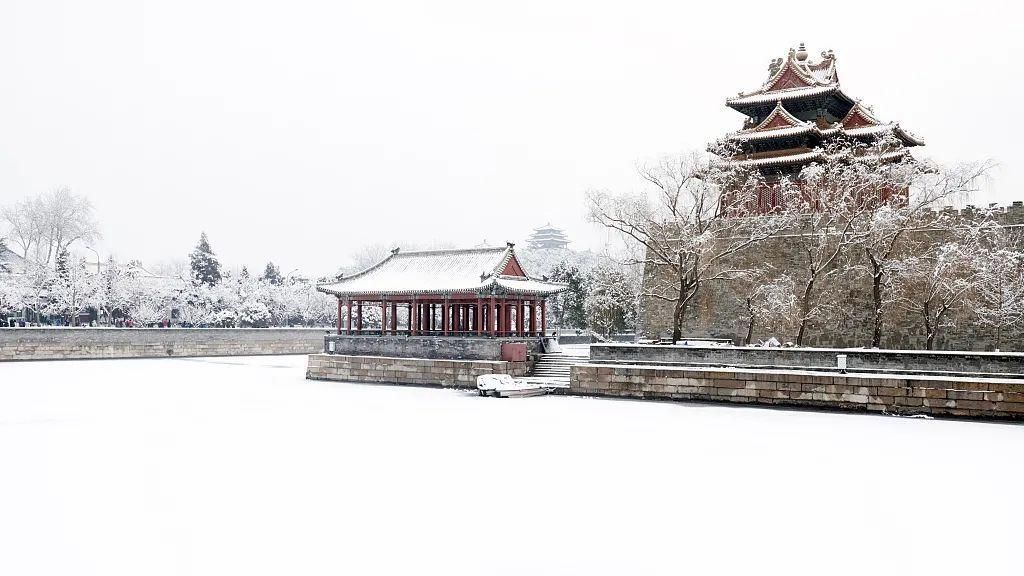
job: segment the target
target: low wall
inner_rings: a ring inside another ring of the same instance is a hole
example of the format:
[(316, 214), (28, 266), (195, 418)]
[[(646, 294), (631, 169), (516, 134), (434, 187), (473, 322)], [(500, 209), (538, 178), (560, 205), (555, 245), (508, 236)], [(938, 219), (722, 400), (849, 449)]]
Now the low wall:
[(901, 378), (870, 375), (844, 375), (774, 370), (709, 369), (703, 368), (628, 366), (604, 364), (586, 364), (572, 367), (568, 394), (671, 400), (692, 400), (809, 407), (839, 410), (1005, 419), (1024, 419), (1024, 382), (1005, 379), (979, 379), (936, 377)]
[(332, 334), (325, 338), (321, 350), (327, 353), (329, 342), (335, 342), (334, 354), (361, 356), (380, 356), (396, 358), (424, 358), (447, 359), (488, 360), (499, 360), (501, 356), (501, 344), (512, 342), (523, 342), (527, 344), (527, 352), (532, 355), (540, 353), (541, 343), (539, 338), (440, 337), (424, 336), (403, 336), (340, 335)]
[(350, 382), (474, 388), (477, 376), (485, 374), (511, 374), (515, 376), (525, 375), (528, 368), (526, 362), (512, 362), (485, 360), (453, 360), (418, 358), (394, 358), (390, 357), (317, 354), (311, 354), (308, 359), (306, 378), (317, 380), (330, 380)]
[(592, 362), (641, 364), (645, 363), (747, 367), (784, 367), (835, 368), (837, 354), (846, 354), (848, 370), (932, 372), (985, 374), (1024, 374), (1024, 354), (1019, 353), (853, 349), (729, 347), (699, 347), (623, 344), (603, 344), (590, 346), (590, 357)]
[(315, 353), (322, 349), (325, 329), (299, 328), (237, 329), (197, 328), (0, 328), (0, 361), (111, 358), (144, 358), (198, 356), (223, 356)]

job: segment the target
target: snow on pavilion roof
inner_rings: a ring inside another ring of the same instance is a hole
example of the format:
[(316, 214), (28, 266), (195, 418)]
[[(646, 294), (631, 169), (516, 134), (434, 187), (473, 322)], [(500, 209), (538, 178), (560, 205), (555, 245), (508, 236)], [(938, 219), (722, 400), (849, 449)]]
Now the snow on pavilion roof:
[(789, 154), (758, 158), (738, 159), (731, 159), (718, 162), (720, 166), (743, 167), (756, 167), (777, 166), (795, 164), (803, 164), (823, 160), (836, 160), (847, 157), (855, 162), (886, 162), (901, 159), (910, 155), (909, 150), (900, 147), (900, 149), (884, 153), (852, 155), (848, 152), (830, 155), (821, 150), (802, 151)]
[(26, 260), (6, 246), (0, 245), (0, 273), (4, 272), (9, 273), (24, 273), (26, 266)]
[(757, 126), (730, 134), (727, 138), (733, 141), (744, 142), (811, 134), (821, 137), (840, 135), (856, 138), (882, 136), (891, 133), (901, 139), (905, 145), (914, 146), (925, 145), (922, 140), (900, 127), (898, 123), (885, 123), (878, 120), (864, 107), (858, 103), (854, 106), (843, 120), (830, 126), (822, 127), (811, 121), (802, 121), (788, 112), (779, 101), (773, 111)]
[(522, 271), (511, 244), (503, 247), (422, 251), (402, 253), (396, 249), (386, 259), (362, 272), (316, 287), (319, 291), (337, 296), (352, 295), (442, 294), (453, 293), (496, 293), (507, 292), (525, 294), (546, 295), (564, 291), (567, 285), (530, 278)]
[(778, 101), (812, 97), (833, 93), (838, 93), (848, 99), (842, 92), (839, 85), (834, 55), (831, 51), (823, 52), (819, 61), (811, 61), (802, 43), (798, 50), (791, 49), (785, 59), (780, 58), (773, 61), (769, 67), (770, 77), (759, 89), (741, 94), (727, 99), (727, 105), (733, 107), (766, 104)]

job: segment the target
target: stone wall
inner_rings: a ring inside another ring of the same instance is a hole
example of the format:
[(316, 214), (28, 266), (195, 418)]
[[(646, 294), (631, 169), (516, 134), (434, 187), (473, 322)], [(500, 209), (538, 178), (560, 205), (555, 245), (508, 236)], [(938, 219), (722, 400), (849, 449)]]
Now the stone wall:
[(436, 337), (430, 336), (403, 336), (338, 335), (332, 334), (326, 338), (322, 350), (327, 353), (329, 343), (334, 342), (336, 354), (359, 356), (381, 356), (405, 358), (428, 358), (451, 359), (496, 360), (501, 359), (501, 344), (512, 342), (527, 343), (527, 354), (534, 355), (540, 353), (541, 343), (539, 338)]
[(144, 358), (198, 356), (224, 356), (286, 354), (307, 354), (322, 351), (325, 329), (292, 328), (242, 329), (128, 328), (0, 328), (0, 361), (21, 360), (82, 359), (105, 358)]
[(601, 344), (590, 346), (590, 361), (605, 363), (645, 363), (703, 365), (746, 367), (783, 367), (836, 368), (838, 354), (847, 355), (847, 367), (851, 370), (934, 372), (956, 372), (978, 374), (1011, 374), (1024, 375), (1024, 354), (1016, 353), (849, 349), (729, 347), (694, 347), (655, 345)]
[(1024, 419), (1024, 383), (1012, 380), (926, 377), (900, 378), (860, 375), (834, 375), (792, 371), (623, 366), (602, 364), (589, 364), (573, 366), (568, 394), (682, 401), (703, 401), (807, 407), (834, 410), (934, 415), (994, 419)]
[[(811, 321), (803, 342), (804, 346), (825, 347), (854, 347), (871, 345), (873, 307), (870, 278), (863, 277), (837, 288), (833, 301), (837, 303), (837, 312), (826, 318)], [(748, 318), (744, 305), (744, 295), (739, 291), (737, 282), (708, 282), (701, 288), (689, 309), (683, 323), (683, 336), (727, 338), (738, 344), (742, 343), (747, 333)], [(799, 241), (791, 234), (766, 240), (749, 249), (736, 254), (722, 265), (734, 269), (753, 269), (766, 265), (792, 276), (801, 290), (806, 277)], [(996, 348), (995, 328), (977, 326), (963, 310), (953, 311), (952, 318), (958, 318), (958, 326), (939, 329), (934, 348), (942, 350), (992, 350)], [(897, 349), (925, 349), (927, 335), (919, 316), (895, 308), (887, 316), (883, 327), (882, 348)], [(671, 335), (672, 328), (672, 302), (646, 297), (641, 302), (641, 332), (647, 338), (663, 338)], [(1003, 334), (999, 346), (1001, 350), (1024, 351), (1024, 330), (1019, 327)], [(763, 326), (755, 326), (752, 342), (775, 336), (781, 342), (796, 341), (796, 327), (780, 331), (766, 331)], [(1024, 222), (1024, 205), (1018, 202), (1002, 211), (999, 221), (1008, 226), (1021, 226)], [(665, 284), (670, 279), (658, 269), (646, 271), (645, 285)], [(935, 234), (929, 231), (914, 238), (926, 246), (935, 240)], [(972, 213), (965, 209), (965, 217)]]
[(521, 377), (527, 373), (528, 364), (524, 362), (510, 362), (486, 360), (453, 360), (418, 358), (396, 358), (376, 356), (362, 356), (318, 354), (310, 354), (308, 361), (306, 378), (317, 380), (330, 380), (350, 382), (452, 387), (461, 388), (475, 388), (477, 376), (487, 374), (510, 374)]

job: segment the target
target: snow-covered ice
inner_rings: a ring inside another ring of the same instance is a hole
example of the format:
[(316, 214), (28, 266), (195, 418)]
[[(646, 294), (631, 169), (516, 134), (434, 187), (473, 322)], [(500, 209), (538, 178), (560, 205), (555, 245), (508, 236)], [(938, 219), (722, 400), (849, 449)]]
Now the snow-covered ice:
[(0, 364), (0, 574), (110, 575), (209, 574), (474, 574), (1007, 574), (1020, 572), (1024, 428), (1018, 425), (550, 396), (516, 400), (481, 398), (474, 392), (304, 381), (304, 356), (15, 363)]

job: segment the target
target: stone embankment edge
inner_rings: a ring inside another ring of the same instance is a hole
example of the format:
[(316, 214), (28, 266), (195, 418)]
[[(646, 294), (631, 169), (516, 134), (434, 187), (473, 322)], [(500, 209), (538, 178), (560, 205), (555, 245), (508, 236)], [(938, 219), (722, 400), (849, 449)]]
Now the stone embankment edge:
[(19, 328), (15, 329), (0, 329), (0, 362), (14, 361), (112, 359), (305, 354), (322, 351), (324, 329), (275, 328), (261, 329), (178, 329), (56, 328)]
[(514, 376), (524, 376), (527, 372), (529, 363), (486, 360), (455, 360), (369, 356), (321, 354), (309, 354), (306, 375), (306, 379), (367, 383), (460, 388), (475, 388), (477, 376), (485, 374), (510, 374)]
[(589, 364), (571, 367), (570, 387), (562, 393), (577, 395), (660, 400), (718, 402), (772, 406), (802, 407), (828, 410), (960, 417), (981, 419), (1024, 420), (1024, 383), (1015, 380), (926, 377), (885, 377), (877, 375), (827, 374), (791, 371), (685, 368)]

